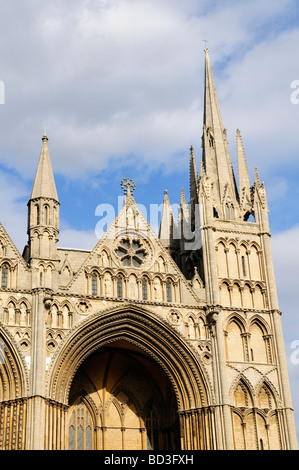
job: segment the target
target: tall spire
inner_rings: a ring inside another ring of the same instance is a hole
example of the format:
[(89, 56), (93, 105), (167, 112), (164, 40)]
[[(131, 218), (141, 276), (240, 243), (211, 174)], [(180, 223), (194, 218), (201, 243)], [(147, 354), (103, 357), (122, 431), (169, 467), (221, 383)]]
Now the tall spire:
[(170, 244), (171, 236), (171, 227), (173, 223), (173, 215), (170, 203), (168, 196), (168, 192), (166, 189), (164, 192), (164, 198), (162, 210), (161, 220), (159, 230), (159, 239), (167, 246), (171, 245)]
[(250, 191), (250, 183), (248, 171), (245, 154), (242, 140), (241, 136), (240, 131), (241, 130), (237, 129), (237, 151), (238, 165), (239, 185), (239, 189), (240, 195), (244, 190), (249, 193)]
[(33, 185), (31, 194), (30, 199), (34, 199), (42, 197), (45, 198), (50, 198), (58, 201), (58, 197), (54, 177), (50, 157), (48, 147), (48, 138), (45, 133), (42, 138), (42, 147), (39, 161)]
[(190, 150), (190, 199), (195, 203), (197, 202), (198, 196), (197, 190), (198, 178), (196, 164), (195, 156), (193, 147), (191, 145)]
[(226, 134), (226, 130), (223, 125), (220, 109), (218, 101), (209, 57), (208, 53), (208, 49), (205, 49), (205, 85), (204, 108), (203, 137), (203, 161), (206, 174), (214, 183), (218, 189), (218, 196), (221, 202), (225, 193), (230, 192), (230, 196), (234, 199), (237, 197), (234, 177), (231, 160), (229, 155), (227, 138)]

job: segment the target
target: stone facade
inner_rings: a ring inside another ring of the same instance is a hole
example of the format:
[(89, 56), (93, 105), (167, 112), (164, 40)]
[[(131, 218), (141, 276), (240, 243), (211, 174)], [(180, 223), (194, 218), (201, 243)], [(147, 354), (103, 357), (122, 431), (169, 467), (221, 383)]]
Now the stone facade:
[(59, 248), (59, 203), (48, 148), (48, 138), (44, 134), (41, 154), (28, 206), (28, 243), (21, 256), (2, 225), (0, 225), (0, 449), (44, 450), (85, 449), (123, 450), (138, 449), (172, 450), (229, 449), (297, 449), (296, 436), (271, 252), (267, 200), (264, 186), (256, 172), (254, 184), (250, 185), (241, 135), (237, 130), (238, 168), (238, 190), (236, 185), (218, 103), (208, 53), (206, 49), (205, 76), (205, 103), (200, 178), (197, 172), (194, 151), (190, 150), (190, 204), (182, 191), (178, 220), (173, 215), (167, 193), (165, 193), (159, 236), (155, 234), (136, 205), (133, 193), (136, 186), (129, 180), (122, 181), (125, 192), (124, 205), (113, 223), (90, 252)]

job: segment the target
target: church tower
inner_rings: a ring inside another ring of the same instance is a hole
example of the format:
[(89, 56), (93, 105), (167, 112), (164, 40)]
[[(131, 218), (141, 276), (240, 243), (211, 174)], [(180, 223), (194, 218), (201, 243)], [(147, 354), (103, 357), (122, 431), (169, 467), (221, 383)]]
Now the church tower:
[[(281, 444), (295, 448), (296, 438), (284, 347), (271, 250), (267, 199), (264, 185), (260, 180), (256, 169), (254, 184), (250, 185), (249, 177), (241, 134), (237, 129), (238, 189), (229, 153), (226, 130), (223, 125), (207, 48), (205, 54), (205, 85), (201, 172), (196, 184), (194, 180), (194, 170), (191, 174), (191, 202), (197, 200), (198, 219), (201, 223), (194, 229), (200, 232), (207, 319), (210, 328), (215, 366), (215, 390), (219, 406), (216, 413), (219, 425), (223, 419), (223, 447), (229, 449), (272, 448)], [(281, 419), (285, 422), (285, 426), (279, 430)]]
[(48, 138), (45, 133), (42, 138), (42, 147), (37, 169), (30, 198), (28, 204), (28, 246), (26, 250), (26, 257), (32, 268), (35, 268), (34, 285), (36, 286), (52, 288), (53, 280), (52, 272), (54, 270), (58, 260), (57, 253), (57, 246), (59, 230), (59, 202), (48, 147)]

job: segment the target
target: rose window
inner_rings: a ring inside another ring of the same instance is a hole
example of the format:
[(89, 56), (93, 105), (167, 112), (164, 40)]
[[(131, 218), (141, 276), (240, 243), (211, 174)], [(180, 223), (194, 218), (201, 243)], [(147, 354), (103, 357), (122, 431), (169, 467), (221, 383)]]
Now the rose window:
[(146, 259), (148, 255), (147, 251), (143, 245), (139, 240), (135, 239), (126, 238), (121, 240), (115, 252), (121, 262), (123, 266), (139, 267), (143, 264)]

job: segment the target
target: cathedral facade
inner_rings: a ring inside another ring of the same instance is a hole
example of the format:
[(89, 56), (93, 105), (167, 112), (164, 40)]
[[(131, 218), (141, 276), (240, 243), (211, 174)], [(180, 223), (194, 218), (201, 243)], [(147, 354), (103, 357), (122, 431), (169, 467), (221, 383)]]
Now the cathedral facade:
[(116, 218), (91, 251), (59, 248), (58, 244), (59, 232), (59, 202), (48, 147), (48, 136), (43, 136), (41, 153), (28, 205), (28, 243), (21, 255), (1, 223), (0, 232), (0, 450), (218, 450), (297, 449), (296, 435), (271, 250), (266, 192), (257, 172), (253, 184), (250, 183), (241, 135), (237, 130), (238, 178), (234, 174), (218, 102), (207, 49), (205, 55), (205, 87), (201, 166), (198, 174), (194, 150), (190, 150), (190, 200), (188, 204), (182, 189), (179, 214), (174, 214), (166, 191), (164, 199), (159, 234), (155, 233), (138, 208), (134, 198), (135, 184), (130, 180), (123, 180), (124, 203)]

